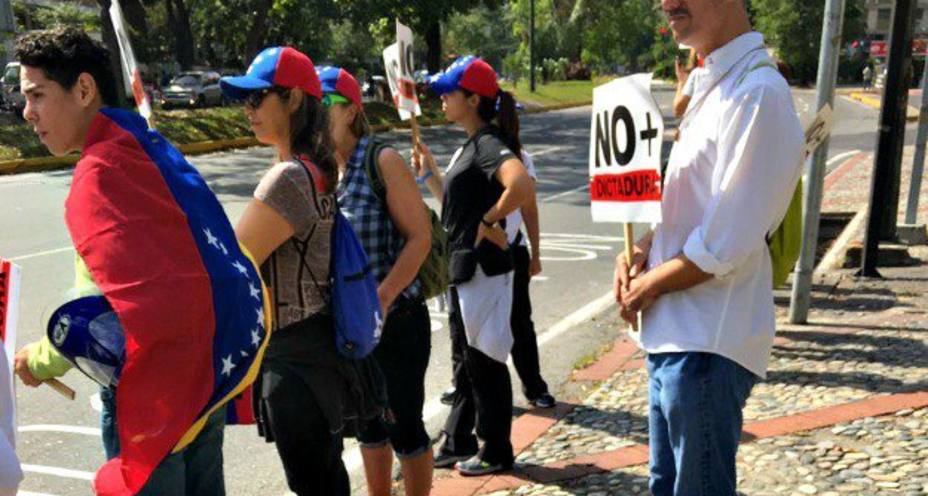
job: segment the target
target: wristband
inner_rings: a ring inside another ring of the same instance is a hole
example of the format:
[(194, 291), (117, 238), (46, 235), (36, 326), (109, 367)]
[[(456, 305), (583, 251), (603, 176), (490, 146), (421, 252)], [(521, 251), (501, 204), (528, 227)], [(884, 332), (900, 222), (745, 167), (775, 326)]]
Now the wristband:
[(430, 170), (424, 175), (416, 178), (416, 182), (420, 185), (424, 184), (427, 180), (433, 176), (433, 172)]

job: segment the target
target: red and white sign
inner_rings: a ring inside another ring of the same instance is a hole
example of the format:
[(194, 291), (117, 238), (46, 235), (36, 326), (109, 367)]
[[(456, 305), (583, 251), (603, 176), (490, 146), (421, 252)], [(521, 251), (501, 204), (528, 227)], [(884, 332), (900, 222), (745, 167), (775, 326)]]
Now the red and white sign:
[(121, 66), (123, 70), (123, 76), (126, 83), (126, 90), (132, 94), (140, 114), (150, 123), (152, 115), (151, 105), (145, 92), (140, 72), (135, 59), (121, 9), (118, 0), (113, 0), (109, 11), (120, 50)]
[[(870, 45), (870, 55), (875, 58), (884, 58), (888, 57), (889, 45), (887, 41), (872, 41)], [(920, 57), (925, 56), (928, 52), (928, 39), (914, 39), (912, 42), (912, 55)]]
[[(413, 115), (417, 116), (421, 116), (421, 110), (417, 98), (414, 84), (402, 84), (400, 78), (401, 68), (404, 62), (400, 55), (400, 45), (396, 43), (386, 48), (383, 52), (386, 74), (394, 103), (399, 113), (401, 120), (409, 120)], [(414, 105), (410, 111), (408, 103), (414, 101)]]
[(21, 275), (19, 267), (0, 258), (0, 340), (3, 344), (8, 359), (8, 363), (12, 364), (15, 352), (16, 332), (18, 322)]
[(15, 494), (17, 487), (23, 476), (20, 465), (15, 453), (15, 442), (16, 422), (13, 368), (16, 342), (16, 331), (19, 307), (20, 283), (20, 269), (16, 266), (0, 258), (0, 340), (4, 348), (0, 352), (0, 494)]
[(594, 89), (589, 162), (592, 218), (594, 222), (652, 223), (661, 221), (661, 190), (660, 163), (664, 124), (660, 110), (650, 93), (651, 74), (638, 74), (618, 79)]
[(399, 70), (397, 74), (397, 81), (399, 89), (399, 96), (397, 106), (409, 112), (418, 112), (418, 108), (419, 104), (415, 88), (416, 86), (414, 74), (415, 70), (414, 55), (414, 38), (412, 30), (397, 20), (396, 25), (397, 40), (399, 60)]

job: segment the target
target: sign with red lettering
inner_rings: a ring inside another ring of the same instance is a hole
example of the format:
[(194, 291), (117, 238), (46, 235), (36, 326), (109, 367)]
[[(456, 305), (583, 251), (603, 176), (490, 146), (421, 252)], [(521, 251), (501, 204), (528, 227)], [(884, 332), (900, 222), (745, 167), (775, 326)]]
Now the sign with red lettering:
[[(390, 88), (394, 104), (398, 111), (401, 120), (409, 120), (413, 115), (417, 116), (421, 116), (421, 109), (416, 96), (415, 85), (404, 82), (399, 78), (405, 61), (400, 55), (401, 51), (398, 42), (389, 46), (383, 51), (383, 55), (388, 83)], [(409, 100), (414, 101), (414, 110), (410, 111), (408, 105)]]
[(0, 258), (0, 340), (7, 355), (7, 361), (12, 367), (15, 351), (19, 305), (21, 276), (19, 267)]
[(664, 124), (660, 110), (650, 92), (651, 74), (639, 74), (618, 79), (594, 89), (589, 162), (592, 218), (594, 222), (636, 222), (649, 223), (661, 221), (661, 188), (660, 165)]

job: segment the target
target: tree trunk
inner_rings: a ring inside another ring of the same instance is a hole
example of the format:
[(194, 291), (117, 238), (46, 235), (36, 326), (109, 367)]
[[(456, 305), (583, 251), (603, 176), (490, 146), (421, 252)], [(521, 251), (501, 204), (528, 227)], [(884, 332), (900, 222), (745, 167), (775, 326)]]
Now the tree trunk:
[(194, 42), (190, 23), (189, 12), (183, 0), (165, 0), (168, 20), (173, 37), (173, 42), (176, 59), (182, 69), (187, 70), (193, 66), (195, 61), (194, 46)]
[(436, 73), (441, 70), (442, 60), (441, 25), (439, 19), (431, 19), (426, 29), (425, 39), (427, 47), (427, 55), (426, 60), (429, 73)]
[(273, 0), (262, 0), (256, 5), (256, 9), (253, 13), (253, 22), (247, 34), (244, 53), (246, 58), (243, 62), (246, 65), (256, 56), (258, 52), (265, 45), (268, 30), (267, 21), (269, 12), (273, 4)]

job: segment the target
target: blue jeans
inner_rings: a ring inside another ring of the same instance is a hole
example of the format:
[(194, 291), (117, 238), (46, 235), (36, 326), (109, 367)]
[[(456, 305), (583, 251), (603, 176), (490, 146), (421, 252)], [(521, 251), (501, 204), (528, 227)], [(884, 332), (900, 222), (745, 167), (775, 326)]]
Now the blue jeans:
[(655, 496), (736, 496), (736, 455), (743, 424), (742, 410), (758, 377), (733, 361), (713, 353), (687, 352), (648, 355), (647, 368), (650, 378), (649, 389), (650, 491)]
[[(164, 458), (152, 473), (147, 483), (137, 495), (141, 496), (169, 495), (188, 496), (221, 496), (225, 494), (222, 451), (225, 421), (225, 410), (221, 409), (211, 416), (196, 439), (181, 452), (170, 454)], [(101, 399), (103, 406), (101, 413), (102, 440), (106, 457), (109, 460), (119, 455), (120, 447), (116, 421), (116, 412), (115, 389), (101, 388)]]

